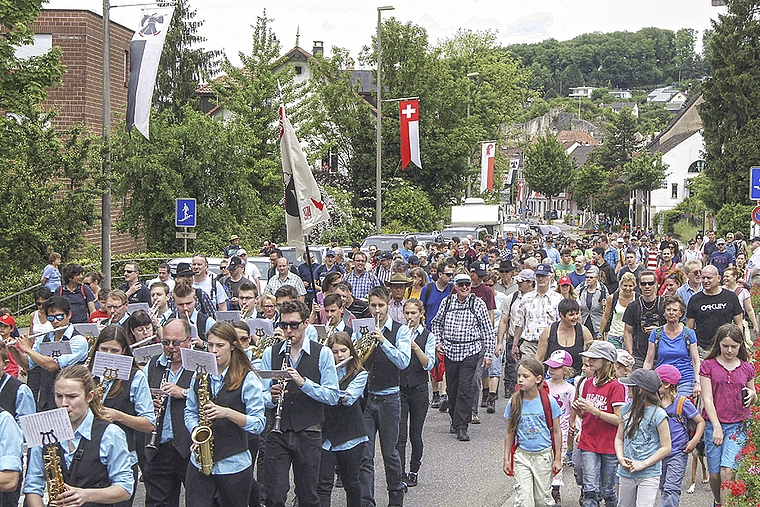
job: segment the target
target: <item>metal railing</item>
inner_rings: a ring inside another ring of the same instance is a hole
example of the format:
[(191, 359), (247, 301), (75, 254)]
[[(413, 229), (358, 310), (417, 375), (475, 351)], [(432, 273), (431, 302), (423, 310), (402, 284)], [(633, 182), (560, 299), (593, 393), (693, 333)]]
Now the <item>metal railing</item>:
[(6, 306), (5, 302), (12, 299), (16, 298), (16, 310), (13, 315), (19, 315), (22, 311), (26, 311), (35, 307), (35, 302), (22, 308), (21, 307), (21, 295), (31, 291), (42, 285), (38, 283), (20, 291), (0, 299), (0, 306)]

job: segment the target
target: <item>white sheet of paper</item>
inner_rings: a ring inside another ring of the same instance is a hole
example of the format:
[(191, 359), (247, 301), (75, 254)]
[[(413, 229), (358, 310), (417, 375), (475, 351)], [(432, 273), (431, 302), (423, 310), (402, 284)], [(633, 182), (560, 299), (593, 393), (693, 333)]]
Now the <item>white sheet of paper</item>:
[(277, 380), (282, 379), (289, 380), (293, 377), (286, 371), (282, 370), (256, 370), (256, 372), (260, 378), (267, 379), (273, 379)]
[[(250, 329), (250, 334), (259, 337), (265, 336), (269, 336), (273, 335), (274, 328), (272, 322), (266, 319), (253, 318), (249, 318), (245, 321)], [(260, 329), (262, 331), (257, 331)]]
[(69, 341), (60, 341), (58, 342), (42, 342), (39, 344), (40, 352), (42, 355), (50, 357), (59, 357), (62, 355), (72, 354), (71, 346)]
[[(18, 417), (28, 447), (35, 447), (50, 443), (67, 441), (74, 438), (73, 430), (65, 407), (56, 409)], [(43, 442), (43, 435), (45, 439)]]
[(365, 318), (361, 319), (357, 319), (353, 320), (351, 326), (354, 331), (360, 334), (364, 334), (366, 332), (373, 332), (376, 330), (375, 321), (373, 318)]
[(74, 330), (83, 335), (89, 342), (93, 338), (97, 338), (100, 332), (99, 327), (97, 323), (79, 323), (74, 325)]
[(97, 351), (95, 354), (92, 369), (93, 376), (113, 380), (114, 375), (119, 380), (129, 380), (134, 357), (127, 355), (121, 355), (108, 353)]
[(194, 338), (199, 338), (198, 330), (196, 325), (192, 323), (188, 323), (190, 324), (191, 332), (191, 338), (196, 339)]
[(218, 322), (236, 322), (241, 320), (239, 311), (235, 310), (236, 311), (217, 311), (216, 313), (215, 320)]
[(208, 352), (182, 348), (181, 350), (182, 364), (185, 369), (196, 371), (199, 366), (205, 367), (207, 373), (217, 376), (218, 372), (216, 360), (216, 355)]
[(137, 303), (130, 303), (128, 306), (128, 312), (130, 315), (140, 310), (144, 311), (150, 315), (150, 304), (142, 302)]
[(163, 346), (160, 344), (153, 344), (134, 349), (132, 352), (135, 360), (139, 363), (145, 363), (149, 361), (151, 357), (159, 355), (163, 353)]

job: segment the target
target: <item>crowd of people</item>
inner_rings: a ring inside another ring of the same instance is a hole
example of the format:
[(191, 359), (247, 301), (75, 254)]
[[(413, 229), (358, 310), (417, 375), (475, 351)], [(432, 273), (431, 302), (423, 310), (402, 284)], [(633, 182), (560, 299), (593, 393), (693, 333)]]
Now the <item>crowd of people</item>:
[[(10, 312), (0, 308), (0, 358), (5, 366), (0, 386), (0, 431), (13, 437), (20, 434), (19, 416), (66, 407), (75, 439), (57, 444), (65, 486), (58, 505), (105, 504), (132, 505), (137, 482), (143, 481), (147, 506), (177, 506), (184, 485), (186, 506), (285, 506), (292, 469), (299, 506), (329, 506), (334, 486), (343, 487), (349, 507), (376, 505), (375, 456), (379, 439), (389, 506), (402, 506), (408, 490), (423, 480), (424, 423), (430, 408), (449, 414), (451, 438), (468, 443), (470, 424), (480, 424), (480, 409), (495, 415), (499, 389), (507, 400), (503, 471), (516, 477), (515, 505), (561, 505), (564, 467), (572, 467), (582, 506), (653, 506), (659, 489), (661, 507), (678, 506), (688, 457), (705, 456), (716, 506), (726, 499), (720, 484), (732, 478), (746, 433), (743, 424), (757, 398), (748, 352), (758, 328), (747, 288), (760, 276), (760, 237), (745, 244), (739, 233), (720, 240), (709, 230), (705, 242), (700, 234), (684, 247), (670, 237), (605, 235), (580, 239), (546, 236), (459, 238), (422, 245), (409, 238), (387, 250), (338, 247), (335, 237), (321, 262), (292, 266), (276, 246), (267, 241), (259, 253), (270, 257), (271, 265), (264, 280), (233, 234), (218, 276), (210, 272), (206, 256), (198, 253), (171, 273), (169, 265), (160, 264), (156, 278), (141, 275), (139, 262), (125, 263), (124, 282), (116, 290), (101, 286), (102, 276), (71, 263), (59, 270), (61, 256), (53, 252), (34, 295), (36, 303), (28, 333), (20, 333)], [(50, 467), (38, 446), (25, 459), (19, 438), (1, 439), (0, 505), (17, 505), (22, 491), (29, 505), (42, 505)], [(104, 379), (91, 375), (95, 352), (144, 357), (144, 365), (133, 359), (129, 380)], [(197, 374), (184, 366), (181, 350), (193, 348), (214, 354), (219, 375)], [(206, 420), (214, 434), (213, 463), (205, 470), (190, 435)], [(252, 332), (251, 319), (272, 323), (271, 337)], [(41, 343), (68, 341), (67, 353), (51, 355)], [(97, 323), (99, 332), (87, 340), (76, 324)], [(153, 356), (137, 354), (141, 346), (162, 345)]]

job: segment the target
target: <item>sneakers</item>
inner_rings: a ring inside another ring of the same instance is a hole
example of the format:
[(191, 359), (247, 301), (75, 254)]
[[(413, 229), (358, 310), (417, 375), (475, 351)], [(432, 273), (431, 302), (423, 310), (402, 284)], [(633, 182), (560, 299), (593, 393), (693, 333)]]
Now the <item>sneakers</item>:
[(477, 414), (473, 414), (471, 422), (473, 424), (481, 424), (481, 420), (480, 420), (478, 415)]
[(441, 405), (441, 397), (439, 392), (433, 392), (433, 395), (431, 404), (431, 408), (439, 408)]
[(480, 404), (481, 409), (482, 408), (486, 408), (487, 406), (488, 399), (489, 395), (489, 391), (487, 387), (482, 390), (482, 396)]
[(442, 394), (440, 398), (440, 404), (439, 411), (444, 413), (447, 412), (449, 405), (448, 398), (446, 394)]
[(413, 487), (417, 486), (418, 482), (418, 474), (414, 472), (409, 472), (406, 477), (406, 483), (407, 487)]
[(463, 428), (457, 431), (457, 440), (465, 442), (470, 441), (470, 438), (468, 434), (466, 429)]
[(453, 422), (451, 422), (450, 425), (449, 433), (452, 434), (456, 434), (457, 432), (453, 424)]
[(487, 410), (487, 413), (491, 414), (495, 413), (495, 408), (496, 400), (497, 396), (496, 393), (489, 393), (486, 406)]
[(558, 486), (552, 486), (552, 499), (553, 497), (555, 503), (555, 507), (561, 507), (560, 487)]

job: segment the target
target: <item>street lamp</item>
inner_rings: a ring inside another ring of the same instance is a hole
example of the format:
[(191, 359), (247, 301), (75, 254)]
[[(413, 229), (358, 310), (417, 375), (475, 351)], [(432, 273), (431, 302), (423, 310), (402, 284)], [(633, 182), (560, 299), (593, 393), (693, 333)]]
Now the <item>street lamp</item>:
[[(467, 119), (469, 125), (470, 111), (470, 78), (477, 77), (480, 75), (479, 72), (473, 72), (466, 75), (468, 79), (468, 90), (467, 113)], [(467, 197), (470, 197), (471, 193), (471, 180), (470, 171), (471, 159), (470, 155), (471, 151), (469, 150), (467, 158), (467, 183), (468, 181), (467, 190)]]
[(382, 11), (394, 10), (394, 6), (381, 6), (377, 8), (377, 132), (376, 175), (376, 233), (381, 234), (381, 144), (382, 146), (381, 131), (382, 122), (381, 115), (381, 106), (382, 102), (381, 97), (382, 92), (381, 75), (381, 19)]

